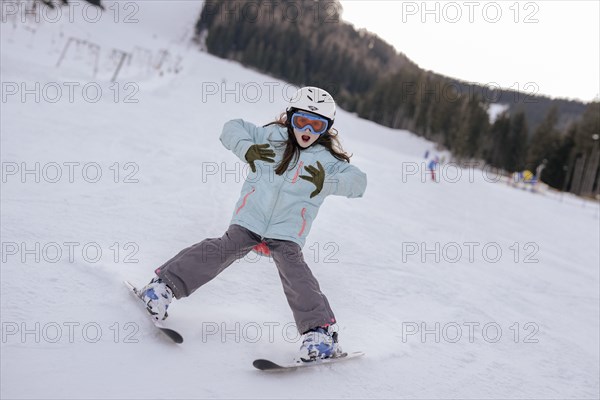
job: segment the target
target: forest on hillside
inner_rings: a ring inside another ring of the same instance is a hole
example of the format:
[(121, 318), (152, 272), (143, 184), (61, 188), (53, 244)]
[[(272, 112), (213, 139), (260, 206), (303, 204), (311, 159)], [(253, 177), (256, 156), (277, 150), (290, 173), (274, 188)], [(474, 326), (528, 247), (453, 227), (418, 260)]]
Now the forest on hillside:
[[(338, 0), (284, 0), (277, 2), (255, 0), (207, 1), (196, 25), (196, 41), (214, 55), (233, 60), (294, 84), (320, 86), (331, 92), (341, 107), (362, 117), (392, 128), (406, 129), (435, 142), (452, 152), (458, 160), (483, 160), (490, 165), (509, 172), (527, 169), (534, 171), (543, 163), (541, 180), (556, 188), (586, 195), (597, 189), (599, 176), (598, 141), (593, 139), (600, 130), (600, 104), (558, 99), (464, 82), (422, 69), (403, 54), (374, 34), (362, 29), (358, 30), (342, 20), (342, 7)], [(509, 108), (492, 122), (487, 109), (491, 103), (505, 104)]]

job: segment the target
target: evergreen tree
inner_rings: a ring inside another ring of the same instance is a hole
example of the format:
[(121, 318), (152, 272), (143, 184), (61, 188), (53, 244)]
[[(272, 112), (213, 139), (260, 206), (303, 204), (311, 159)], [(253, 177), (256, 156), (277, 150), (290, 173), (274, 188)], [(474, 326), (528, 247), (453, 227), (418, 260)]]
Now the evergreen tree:
[(509, 150), (509, 139), (511, 120), (508, 112), (504, 112), (497, 117), (486, 136), (486, 141), (484, 155), (484, 159), (493, 166), (504, 169), (508, 169), (505, 156)]
[(506, 169), (513, 172), (523, 170), (525, 166), (525, 160), (527, 152), (527, 146), (528, 128), (525, 113), (521, 110), (512, 117), (509, 130), (507, 151), (505, 154), (505, 162), (503, 163)]
[(527, 161), (527, 168), (533, 171), (546, 159), (547, 160), (553, 152), (555, 152), (560, 144), (559, 133), (556, 129), (556, 124), (558, 120), (558, 112), (556, 107), (552, 107), (549, 111), (546, 117), (536, 129), (531, 139), (528, 150)]
[(570, 155), (572, 154), (575, 143), (576, 124), (573, 125), (563, 137), (555, 137), (553, 141), (557, 142), (553, 145), (554, 151), (548, 155), (546, 166), (542, 172), (541, 177), (543, 182), (557, 189), (561, 190), (564, 188), (569, 189), (565, 187), (567, 177), (569, 172), (572, 172), (570, 168)]

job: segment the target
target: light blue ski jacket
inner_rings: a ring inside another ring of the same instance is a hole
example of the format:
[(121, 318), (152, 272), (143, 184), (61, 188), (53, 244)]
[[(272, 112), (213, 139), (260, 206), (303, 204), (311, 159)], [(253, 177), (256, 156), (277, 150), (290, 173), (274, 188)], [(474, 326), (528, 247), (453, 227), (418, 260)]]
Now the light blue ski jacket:
[[(240, 119), (227, 122), (224, 126), (220, 139), (223, 145), (246, 163), (245, 155), (252, 144), (269, 143), (276, 154), (274, 163), (255, 161), (256, 173), (249, 168), (243, 170), (249, 173), (242, 188), (241, 195), (234, 209), (231, 224), (241, 225), (264, 238), (269, 238), (292, 241), (303, 247), (312, 224), (325, 197), (329, 195), (338, 195), (353, 198), (362, 197), (365, 191), (367, 182), (366, 174), (353, 165), (335, 158), (324, 146), (317, 144), (301, 151), (299, 161), (294, 165), (290, 164), (287, 172), (280, 176), (274, 172), (282, 158), (288, 136), (287, 129), (276, 125), (260, 127)], [(315, 184), (299, 178), (300, 175), (309, 175), (303, 168), (310, 165), (316, 166), (318, 160), (325, 169), (325, 178), (322, 191), (311, 199), (310, 195), (315, 189)]]

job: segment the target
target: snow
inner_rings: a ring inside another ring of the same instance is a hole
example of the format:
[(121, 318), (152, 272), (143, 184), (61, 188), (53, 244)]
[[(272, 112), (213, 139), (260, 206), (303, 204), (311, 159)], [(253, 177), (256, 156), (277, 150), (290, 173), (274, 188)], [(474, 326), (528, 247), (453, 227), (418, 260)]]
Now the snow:
[(493, 103), (489, 105), (488, 112), (490, 123), (491, 123), (495, 122), (499, 115), (508, 110), (510, 105), (506, 104), (497, 103)]
[[(479, 169), (459, 169), (450, 162), (441, 166), (439, 183), (430, 182), (423, 155), (435, 145), (408, 132), (388, 129), (340, 110), (336, 123), (345, 149), (354, 154), (352, 161), (369, 175), (364, 199), (328, 198), (314, 224), (303, 253), (337, 314), (342, 348), (367, 353), (362, 359), (285, 374), (264, 374), (251, 367), (255, 357), (288, 362), (300, 345), (273, 261), (249, 254), (191, 296), (173, 303), (168, 324), (182, 333), (186, 342), (175, 346), (156, 332), (120, 282), (126, 279), (142, 286), (152, 277), (152, 271), (182, 249), (207, 237), (218, 237), (226, 230), (246, 169), (218, 140), (223, 122), (239, 117), (261, 124), (271, 121), (282, 111), (293, 86), (194, 49), (186, 42), (201, 6), (198, 2), (139, 2), (141, 21), (134, 26), (103, 21), (104, 27), (83, 21), (38, 24), (35, 36), (21, 23), (2, 22), (2, 74), (1, 147), (2, 168), (1, 363), (1, 397), (39, 399), (159, 398), (597, 398), (599, 394), (599, 258), (600, 228), (598, 204), (569, 196), (544, 195), (517, 190)], [(173, 56), (160, 72), (131, 60), (113, 84), (114, 63), (107, 63), (113, 47), (128, 51), (143, 45), (155, 59), (164, 48)], [(93, 77), (86, 54), (68, 53), (59, 69), (55, 63), (73, 33), (103, 46), (98, 76)], [(93, 103), (93, 89), (100, 87), (103, 94)], [(166, 12), (174, 23), (159, 24)], [(70, 83), (74, 89), (72, 102), (67, 94)], [(63, 94), (54, 102), (57, 85)], [(38, 81), (40, 101), (34, 99)], [(178, 55), (181, 71), (174, 72)], [(53, 31), (65, 32), (49, 40)]]

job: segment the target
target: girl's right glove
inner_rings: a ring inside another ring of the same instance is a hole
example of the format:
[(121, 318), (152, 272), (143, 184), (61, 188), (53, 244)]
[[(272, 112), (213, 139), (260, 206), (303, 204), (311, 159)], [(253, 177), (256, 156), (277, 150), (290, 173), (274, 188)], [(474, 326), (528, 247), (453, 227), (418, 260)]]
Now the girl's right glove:
[(317, 168), (313, 166), (309, 165), (304, 167), (306, 171), (310, 174), (310, 176), (302, 175), (298, 177), (312, 183), (316, 186), (316, 189), (311, 193), (310, 198), (312, 198), (320, 193), (323, 187), (325, 176), (325, 171), (323, 167), (319, 161), (317, 161)]
[(258, 160), (272, 163), (274, 162), (275, 152), (270, 147), (270, 145), (265, 143), (266, 144), (255, 144), (250, 147), (247, 152), (245, 156), (246, 159), (251, 168), (252, 172), (255, 173), (256, 171), (256, 167), (254, 162)]

